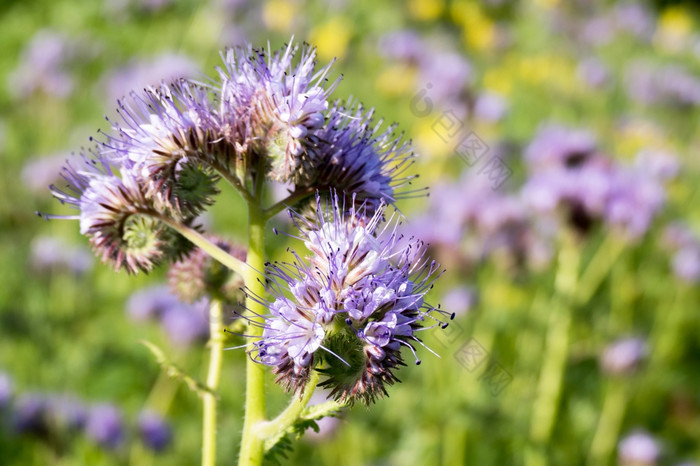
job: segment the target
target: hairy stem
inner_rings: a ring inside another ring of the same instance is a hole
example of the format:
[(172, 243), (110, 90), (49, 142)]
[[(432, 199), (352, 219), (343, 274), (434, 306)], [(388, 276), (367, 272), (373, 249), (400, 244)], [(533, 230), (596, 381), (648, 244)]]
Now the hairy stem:
[(273, 420), (263, 423), (258, 426), (258, 434), (261, 438), (266, 439), (285, 431), (298, 420), (303, 411), (306, 407), (318, 383), (320, 376), (318, 372), (312, 370), (308, 381), (301, 397), (294, 397), (286, 409)]
[(217, 407), (217, 398), (214, 393), (218, 387), (220, 376), (222, 362), (223, 342), (223, 332), (222, 305), (220, 301), (216, 300), (212, 300), (210, 307), (209, 320), (210, 318), (210, 338), (209, 342), (210, 354), (209, 367), (206, 385), (212, 391), (203, 394), (203, 431), (202, 466), (213, 466), (216, 462)]
[[(261, 274), (264, 269), (264, 238), (265, 218), (258, 202), (249, 204), (249, 243), (247, 257), (248, 270), (244, 276), (246, 287), (249, 292), (246, 300), (247, 318), (249, 323), (247, 333), (253, 340), (262, 335), (263, 318), (259, 316), (265, 313), (264, 306), (254, 300), (251, 296), (264, 297), (265, 290)], [(255, 362), (252, 358), (248, 358), (246, 368), (246, 400), (242, 442), (239, 460), (239, 466), (248, 465), (257, 466), (262, 463), (263, 453), (263, 439), (257, 434), (257, 426), (265, 420), (265, 409), (266, 403), (264, 366)]]
[(195, 230), (165, 217), (159, 217), (159, 219), (182, 235), (213, 258), (240, 275), (245, 277), (247, 268), (245, 263), (233, 256), (229, 254)]

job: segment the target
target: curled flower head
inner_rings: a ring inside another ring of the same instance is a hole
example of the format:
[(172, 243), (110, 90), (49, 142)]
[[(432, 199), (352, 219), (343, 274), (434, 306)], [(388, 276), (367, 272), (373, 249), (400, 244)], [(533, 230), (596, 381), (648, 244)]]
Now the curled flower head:
[(306, 175), (313, 161), (313, 154), (308, 149), (312, 141), (313, 131), (324, 125), (329, 96), (337, 84), (338, 80), (328, 85), (328, 76), (331, 64), (316, 71), (316, 50), (305, 43), (302, 47), (299, 59), (295, 59), (300, 46), (291, 44), (274, 53), (249, 46), (230, 49), (223, 55), (225, 68), (219, 71), (222, 82), (222, 104), (230, 118), (232, 134), (240, 148), (250, 156), (263, 154), (267, 159), (267, 176), (276, 181), (296, 181)]
[(220, 141), (221, 123), (207, 89), (184, 80), (147, 88), (140, 94), (132, 92), (128, 98), (118, 102), (121, 122), (111, 122), (114, 134), (105, 134), (105, 140), (98, 145), (99, 151), (120, 166), (133, 166), (132, 170), (140, 177), (145, 185), (145, 194), (161, 206), (184, 218), (196, 215), (213, 203), (212, 197), (218, 193), (216, 186), (218, 175), (212, 170), (216, 168), (227, 174), (235, 169), (235, 156), (232, 149)]
[(393, 371), (404, 364), (401, 349), (408, 348), (419, 364), (415, 345), (423, 345), (417, 334), (429, 317), (442, 328), (448, 324), (439, 318), (448, 314), (427, 304), (424, 298), (438, 274), (439, 265), (424, 256), (425, 247), (413, 238), (401, 242), (394, 221), (380, 227), (384, 214), (384, 205), (380, 205), (371, 217), (367, 216), (367, 203), (356, 206), (356, 198), (347, 204), (336, 197), (324, 208), (318, 195), (316, 225), (296, 214), (297, 222), (306, 223), (302, 239), (312, 254), (306, 262), (295, 254), (295, 262), (269, 264), (268, 275), (273, 279), (269, 288), (275, 299), (264, 303), (268, 308), (262, 338), (254, 344), (254, 359), (272, 367), (281, 384), (288, 390), (300, 392), (306, 384), (311, 370), (317, 370), (326, 377), (320, 385), (329, 389), (332, 397), (343, 402), (353, 403), (358, 400), (368, 404), (387, 394), (386, 386), (398, 381)]
[(410, 142), (395, 134), (393, 125), (382, 130), (382, 121), (372, 123), (373, 110), (366, 111), (361, 105), (350, 104), (346, 107), (337, 102), (329, 112), (329, 120), (323, 128), (316, 132), (315, 158), (317, 162), (310, 178), (297, 186), (308, 186), (323, 190), (333, 189), (357, 196), (357, 200), (364, 203), (369, 216), (383, 203), (392, 205), (398, 198), (411, 194), (407, 192), (399, 193), (399, 189), (408, 185), (416, 176), (408, 176), (405, 171), (412, 163), (414, 156)]
[(188, 242), (157, 217), (170, 213), (161, 211), (152, 198), (147, 195), (146, 188), (132, 166), (124, 165), (118, 170), (103, 156), (95, 152), (88, 152), (67, 163), (62, 172), (65, 183), (51, 188), (55, 197), (79, 209), (80, 232), (88, 237), (94, 249), (104, 262), (112, 263), (117, 270), (123, 268), (132, 273), (150, 270), (159, 263), (176, 258), (188, 251), (190, 247)]

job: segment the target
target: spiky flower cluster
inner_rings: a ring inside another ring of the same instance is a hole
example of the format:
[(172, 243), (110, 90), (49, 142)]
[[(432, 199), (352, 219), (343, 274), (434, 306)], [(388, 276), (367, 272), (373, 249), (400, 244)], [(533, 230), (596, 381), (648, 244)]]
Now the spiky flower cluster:
[(65, 182), (51, 188), (56, 198), (79, 208), (81, 229), (102, 259), (130, 272), (147, 271), (159, 263), (176, 259), (186, 253), (187, 245), (171, 227), (175, 224), (191, 226), (198, 215), (214, 202), (219, 178), (224, 178), (241, 191), (252, 191), (262, 178), (294, 183), (298, 192), (329, 192), (331, 188), (353, 194), (365, 202), (368, 210), (376, 209), (380, 202), (393, 203), (398, 196), (396, 190), (411, 182), (404, 172), (413, 155), (407, 143), (393, 135), (393, 128), (383, 131), (371, 123), (372, 111), (329, 104), (329, 97), (339, 81), (329, 82), (330, 64), (317, 71), (315, 61), (315, 50), (305, 44), (296, 60), (300, 47), (290, 45), (275, 53), (247, 45), (222, 53), (224, 65), (218, 72), (218, 79), (205, 84), (184, 80), (145, 89), (118, 102), (118, 120), (108, 120), (113, 130), (102, 134), (97, 145), (66, 164), (61, 174)]
[(385, 208), (381, 204), (369, 217), (366, 202), (357, 207), (355, 198), (347, 205), (336, 197), (325, 207), (317, 195), (316, 221), (312, 223), (298, 215), (292, 215), (303, 233), (301, 238), (312, 254), (307, 263), (294, 253), (295, 262), (269, 264), (268, 276), (274, 279), (269, 291), (276, 298), (271, 302), (262, 301), (268, 308), (262, 338), (254, 344), (252, 355), (257, 361), (272, 367), (280, 383), (291, 391), (300, 392), (306, 384), (312, 369), (319, 370), (326, 378), (320, 385), (329, 388), (334, 399), (350, 403), (359, 400), (368, 404), (387, 394), (386, 386), (398, 381), (394, 371), (404, 364), (401, 349), (406, 348), (414, 354), (416, 364), (420, 363), (415, 351), (415, 344), (423, 345), (417, 335), (428, 318), (436, 325), (444, 327), (448, 324), (439, 317), (452, 317), (426, 303), (424, 297), (438, 274), (439, 265), (425, 257), (422, 243), (412, 238), (407, 240), (396, 233), (396, 221), (381, 226)]

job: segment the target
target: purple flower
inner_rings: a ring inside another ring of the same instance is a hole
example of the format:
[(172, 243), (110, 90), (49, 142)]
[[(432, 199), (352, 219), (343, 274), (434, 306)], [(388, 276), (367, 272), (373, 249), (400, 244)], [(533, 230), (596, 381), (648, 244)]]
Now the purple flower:
[(593, 134), (585, 130), (572, 129), (554, 124), (548, 124), (540, 127), (537, 133), (525, 151), (525, 160), (532, 169), (568, 167), (572, 167), (585, 163), (595, 152), (597, 148), (597, 141)]
[(490, 92), (486, 92), (479, 95), (476, 100), (474, 107), (474, 116), (479, 119), (488, 122), (497, 122), (503, 119), (507, 114), (509, 107), (507, 100), (502, 96), (498, 94)]
[(671, 253), (671, 268), (675, 276), (687, 283), (692, 284), (700, 282), (700, 241), (694, 232), (686, 225), (680, 222), (675, 222), (667, 226), (664, 232), (664, 244)]
[(449, 312), (451, 312), (458, 316), (467, 314), (476, 304), (477, 300), (477, 296), (475, 290), (470, 287), (460, 285), (453, 288), (443, 295), (441, 301), (442, 306)]
[(63, 34), (58, 32), (44, 29), (37, 32), (25, 47), (22, 52), (18, 66), (9, 76), (9, 88), (16, 96), (21, 98), (39, 92), (52, 96), (62, 98), (66, 97), (73, 91), (75, 83), (73, 77), (67, 68), (67, 64), (76, 53), (76, 44)]
[(352, 403), (358, 399), (368, 404), (387, 393), (386, 386), (398, 381), (393, 371), (404, 364), (400, 349), (405, 346), (415, 355), (415, 344), (423, 345), (415, 334), (429, 315), (441, 325), (447, 324), (431, 316), (435, 313), (445, 314), (424, 302), (424, 298), (436, 277), (438, 265), (425, 257), (423, 245), (414, 239), (401, 244), (394, 224), (379, 226), (384, 216), (384, 207), (380, 206), (371, 217), (367, 217), (364, 203), (359, 208), (354, 201), (347, 204), (336, 197), (324, 208), (318, 195), (316, 223), (297, 215), (306, 246), (312, 253), (308, 264), (295, 254), (296, 262), (270, 264), (268, 274), (274, 280), (270, 290), (275, 298), (272, 302), (264, 302), (268, 307), (262, 339), (255, 343), (254, 359), (272, 367), (280, 382), (289, 390), (302, 391), (311, 370), (315, 368), (327, 377), (320, 385), (330, 389), (334, 398)]
[(325, 126), (314, 133), (317, 142), (312, 150), (315, 154), (316, 163), (311, 172), (309, 181), (301, 185), (322, 190), (332, 189), (351, 195), (355, 195), (360, 202), (366, 202), (369, 214), (382, 203), (391, 204), (403, 195), (410, 194), (399, 191), (403, 187), (407, 186), (416, 177), (406, 175), (406, 170), (413, 162), (414, 155), (410, 144), (394, 133), (395, 127), (391, 126), (382, 130), (382, 122), (372, 123), (373, 110), (366, 111), (362, 106), (348, 107), (336, 103), (329, 113), (329, 120)]
[(108, 404), (99, 404), (92, 407), (89, 411), (85, 427), (85, 432), (88, 437), (104, 448), (111, 450), (115, 449), (121, 445), (124, 439), (124, 427), (121, 413), (115, 406)]
[(61, 169), (68, 158), (70, 154), (61, 153), (53, 155), (29, 159), (25, 164), (22, 170), (21, 176), (23, 184), (33, 193), (43, 193), (48, 186), (58, 181)]
[(164, 314), (167, 309), (177, 306), (180, 302), (167, 286), (162, 285), (142, 289), (133, 293), (128, 300), (126, 306), (127, 314), (133, 319), (137, 321), (144, 321), (150, 319), (159, 318)]
[(6, 407), (10, 401), (13, 395), (14, 391), (14, 385), (12, 380), (10, 376), (6, 373), (0, 371), (0, 410)]
[[(313, 131), (323, 126), (329, 97), (339, 80), (327, 85), (331, 64), (317, 71), (315, 64), (315, 49), (306, 45), (302, 47), (300, 56), (295, 65), (295, 57), (300, 47), (291, 44), (276, 53), (246, 46), (228, 50), (223, 56), (225, 68), (220, 71), (222, 104), (231, 126), (231, 135), (242, 151), (251, 157), (263, 151), (267, 154), (269, 166), (268, 176), (275, 181), (298, 181), (304, 178), (314, 162), (313, 154), (308, 149), (314, 139), (312, 135)], [(251, 166), (256, 162), (250, 160)]]
[(618, 458), (622, 466), (651, 466), (656, 465), (661, 455), (661, 448), (658, 442), (650, 435), (646, 432), (642, 431), (637, 431), (628, 435), (619, 442), (618, 449)]
[(439, 105), (448, 107), (463, 100), (467, 90), (474, 80), (472, 67), (468, 60), (458, 53), (450, 52), (439, 52), (434, 50), (427, 54), (420, 67), (420, 75), (418, 82), (426, 86), (431, 85), (429, 97), (435, 100)]
[(610, 72), (606, 66), (599, 60), (593, 57), (589, 57), (580, 62), (577, 68), (577, 74), (580, 79), (591, 87), (597, 89), (598, 89), (606, 85), (610, 79)]
[(641, 39), (647, 40), (651, 38), (655, 28), (654, 19), (652, 15), (643, 4), (631, 2), (628, 2), (615, 5), (614, 9), (614, 13), (617, 24), (620, 29), (627, 31)]
[(161, 322), (163, 327), (172, 343), (177, 346), (188, 346), (197, 341), (206, 341), (209, 336), (209, 325), (207, 320), (208, 312), (208, 300), (202, 300), (192, 304), (181, 303), (178, 305), (166, 308), (161, 317)]
[(665, 202), (665, 192), (663, 186), (654, 178), (636, 170), (626, 170), (619, 168), (614, 174), (610, 183), (611, 187), (605, 213), (605, 218), (613, 227), (621, 229), (627, 237), (632, 239), (642, 237), (649, 228), (651, 223)]
[(645, 105), (656, 104), (665, 104), (691, 107), (700, 104), (700, 79), (679, 65), (670, 65), (662, 66), (642, 61), (637, 61), (629, 65), (626, 72), (625, 81), (627, 85), (627, 92), (631, 98)]
[(162, 416), (151, 410), (145, 410), (140, 413), (138, 419), (138, 426), (140, 435), (143, 442), (148, 448), (156, 452), (161, 452), (167, 448), (172, 441), (172, 429)]
[(15, 401), (12, 414), (12, 425), (15, 430), (20, 433), (32, 433), (36, 435), (46, 435), (48, 427), (46, 421), (46, 410), (47, 402), (46, 397), (42, 394), (29, 392), (20, 394)]
[(69, 395), (52, 395), (47, 398), (46, 403), (46, 411), (48, 420), (53, 427), (71, 430), (78, 430), (83, 428), (87, 420), (87, 410), (83, 403), (76, 397)]
[(89, 251), (83, 247), (70, 245), (59, 239), (53, 237), (43, 236), (38, 236), (32, 240), (30, 247), (30, 262), (33, 268), (38, 271), (67, 270), (79, 276), (91, 270), (93, 266), (93, 258)]
[(414, 30), (399, 30), (387, 33), (382, 36), (379, 41), (379, 53), (385, 57), (392, 59), (415, 63), (417, 64), (425, 59), (426, 55), (425, 45), (419, 35)]
[(110, 105), (115, 101), (127, 95), (133, 90), (146, 88), (159, 85), (163, 81), (168, 82), (177, 81), (183, 78), (196, 78), (200, 73), (199, 68), (189, 57), (170, 52), (149, 59), (133, 60), (123, 67), (111, 72), (104, 80)]
[(686, 283), (694, 284), (700, 282), (700, 246), (696, 245), (682, 248), (675, 253), (672, 258), (672, 268), (674, 275), (675, 275)]
[(629, 374), (636, 370), (648, 353), (648, 349), (645, 341), (639, 338), (624, 338), (616, 341), (606, 347), (600, 359), (600, 363), (603, 370), (608, 374), (617, 375)]

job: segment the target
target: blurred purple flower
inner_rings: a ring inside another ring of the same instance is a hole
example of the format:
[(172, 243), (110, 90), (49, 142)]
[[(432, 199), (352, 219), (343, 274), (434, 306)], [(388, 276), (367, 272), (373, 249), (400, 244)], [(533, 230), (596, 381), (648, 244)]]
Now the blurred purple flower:
[(600, 60), (594, 57), (589, 57), (582, 60), (577, 67), (577, 74), (580, 79), (592, 88), (598, 89), (606, 85), (610, 79), (610, 71)]
[(600, 364), (602, 369), (607, 373), (613, 375), (620, 375), (629, 374), (638, 368), (641, 362), (646, 356), (648, 352), (648, 348), (646, 342), (639, 338), (625, 338), (616, 341), (606, 347), (600, 358)]
[(171, 292), (169, 287), (165, 285), (158, 285), (139, 290), (133, 293), (128, 300), (126, 306), (126, 310), (129, 317), (136, 321), (143, 321), (151, 319), (159, 318), (164, 314), (166, 310), (181, 304), (175, 295)]
[(688, 246), (679, 250), (673, 255), (672, 262), (672, 268), (673, 272), (677, 277), (686, 282), (692, 284), (698, 283), (700, 280), (700, 247), (696, 246)]
[(23, 184), (33, 193), (44, 193), (49, 186), (60, 180), (60, 173), (64, 164), (69, 157), (68, 153), (59, 153), (48, 156), (37, 157), (27, 160), (22, 170), (21, 176)]
[(485, 92), (480, 94), (479, 94), (474, 105), (474, 116), (478, 119), (488, 122), (497, 122), (504, 118), (508, 112), (509, 106), (507, 100), (499, 94), (491, 92)]
[(669, 180), (675, 178), (678, 174), (680, 170), (680, 164), (677, 157), (669, 152), (654, 150), (642, 150), (637, 155), (635, 159), (635, 167), (641, 172), (645, 172), (657, 179), (663, 181)]
[(70, 39), (64, 33), (43, 29), (35, 33), (22, 52), (18, 65), (9, 75), (9, 90), (15, 97), (24, 98), (34, 93), (41, 92), (54, 97), (65, 98), (73, 91), (75, 83), (73, 78), (68, 69), (68, 64), (78, 53), (76, 41)]
[(586, 130), (574, 129), (552, 123), (541, 126), (528, 146), (525, 151), (524, 157), (531, 169), (542, 168), (556, 168), (577, 166), (587, 161), (597, 150), (597, 141), (594, 135)]
[(46, 412), (47, 418), (53, 427), (74, 430), (78, 430), (83, 428), (87, 420), (88, 412), (86, 407), (77, 397), (69, 395), (49, 395), (46, 401)]
[(161, 452), (169, 446), (172, 440), (172, 429), (161, 415), (151, 410), (145, 410), (140, 413), (138, 419), (138, 426), (141, 439), (148, 448), (156, 452)]
[(616, 34), (616, 30), (614, 26), (614, 19), (606, 15), (601, 15), (589, 19), (585, 19), (583, 25), (581, 34), (583, 42), (596, 46), (606, 45), (614, 39)]
[(27, 392), (19, 395), (14, 402), (12, 413), (12, 425), (15, 431), (19, 433), (30, 433), (38, 435), (43, 435), (47, 433), (46, 414), (46, 408), (47, 402), (46, 397), (42, 394), (31, 392)]
[(6, 373), (0, 371), (0, 410), (6, 407), (12, 398), (14, 391), (14, 384), (10, 376)]
[(164, 309), (161, 319), (161, 323), (171, 342), (177, 346), (187, 346), (199, 341), (206, 341), (209, 336), (209, 324), (207, 319), (208, 313), (208, 304), (207, 300), (201, 300), (193, 304), (178, 303), (178, 305)]
[(450, 313), (454, 313), (456, 316), (465, 315), (476, 305), (477, 300), (477, 296), (476, 292), (473, 288), (465, 286), (456, 286), (443, 295), (441, 301), (441, 307)]
[(421, 87), (431, 85), (428, 96), (441, 106), (458, 110), (459, 105), (455, 105), (463, 101), (466, 92), (473, 82), (473, 73), (472, 66), (466, 58), (456, 52), (441, 52), (433, 51), (426, 56), (420, 66), (420, 76), (417, 83)]
[(632, 2), (620, 3), (614, 6), (614, 16), (616, 24), (619, 29), (626, 31), (643, 40), (649, 40), (654, 32), (655, 26), (655, 20), (651, 13), (646, 6), (640, 3)]
[(85, 432), (88, 437), (104, 448), (112, 450), (120, 446), (124, 439), (124, 427), (121, 412), (115, 406), (108, 404), (98, 404), (90, 408), (85, 426)]
[(666, 104), (684, 106), (696, 106), (700, 104), (700, 79), (679, 65), (671, 65), (661, 66), (644, 61), (635, 61), (628, 66), (624, 76), (628, 95), (634, 100), (642, 104)]
[(610, 183), (610, 190), (606, 208), (605, 217), (606, 221), (623, 231), (631, 239), (638, 238), (644, 235), (665, 202), (665, 192), (663, 187), (657, 179), (638, 170), (618, 168), (613, 174)]
[(68, 244), (61, 239), (53, 236), (37, 236), (33, 240), (30, 246), (30, 262), (35, 271), (67, 270), (76, 275), (80, 276), (92, 270), (94, 261), (92, 255), (88, 249), (81, 246)]
[(661, 455), (661, 448), (657, 441), (645, 431), (637, 431), (628, 435), (621, 440), (618, 446), (618, 458), (621, 466), (651, 466), (656, 465)]
[(426, 56), (426, 47), (423, 41), (418, 34), (418, 33), (412, 30), (398, 30), (386, 33), (379, 39), (379, 53), (386, 58), (408, 62), (417, 64), (423, 61)]
[(194, 61), (186, 56), (170, 52), (153, 58), (145, 59), (134, 59), (125, 66), (112, 72), (103, 79), (110, 105), (117, 100), (122, 98), (135, 89), (142, 89), (149, 86), (154, 86), (164, 81), (168, 82), (175, 81), (179, 78), (196, 78), (200, 73), (200, 69)]

